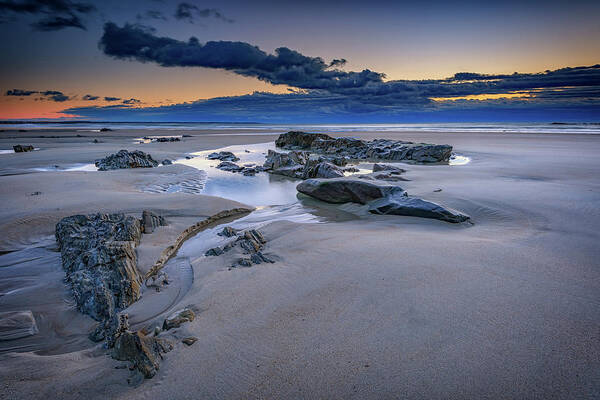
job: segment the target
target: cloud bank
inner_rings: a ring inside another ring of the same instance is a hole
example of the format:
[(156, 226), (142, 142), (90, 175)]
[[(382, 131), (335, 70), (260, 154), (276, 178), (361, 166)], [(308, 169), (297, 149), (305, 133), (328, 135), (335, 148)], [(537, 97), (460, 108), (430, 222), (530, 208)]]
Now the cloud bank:
[(34, 91), (18, 89), (14, 89), (5, 91), (5, 96), (22, 96), (41, 95), (40, 99), (53, 101), (58, 102), (64, 102), (73, 98), (68, 96), (63, 93), (64, 92), (54, 90), (40, 91)]
[(80, 2), (68, 0), (26, 0), (18, 1), (10, 0), (0, 1), (0, 11), (4, 14), (22, 15), (27, 14), (43, 17), (31, 24), (34, 30), (45, 31), (53, 31), (71, 27), (87, 30), (82, 20), (82, 15), (88, 14), (96, 11), (96, 7), (92, 4), (87, 2)]
[(234, 20), (228, 18), (223, 15), (219, 10), (212, 8), (204, 8), (202, 9), (193, 4), (184, 2), (178, 4), (175, 12), (174, 17), (179, 20), (184, 20), (190, 23), (194, 23), (197, 18), (206, 18), (213, 17), (222, 21), (230, 23), (234, 23)]

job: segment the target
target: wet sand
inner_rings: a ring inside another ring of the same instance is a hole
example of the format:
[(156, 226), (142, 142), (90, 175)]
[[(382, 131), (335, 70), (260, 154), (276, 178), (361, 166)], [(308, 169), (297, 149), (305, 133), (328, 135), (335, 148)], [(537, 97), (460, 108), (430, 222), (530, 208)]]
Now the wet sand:
[[(268, 241), (265, 250), (278, 256), (277, 263), (230, 270), (228, 257), (201, 257), (212, 232), (208, 231), (187, 242), (168, 268), (186, 264), (177, 287), (188, 286), (173, 306), (195, 305), (200, 311), (195, 321), (180, 327), (179, 337), (193, 335), (200, 339), (190, 348), (179, 343), (165, 358), (157, 375), (141, 384), (128, 385), (129, 374), (80, 333), (92, 320), (72, 309), (51, 235), (55, 223), (61, 216), (100, 210), (139, 213), (144, 209), (157, 209), (178, 223), (171, 230), (240, 203), (199, 194), (142, 192), (143, 188), (166, 179), (178, 179), (198, 171), (180, 164), (153, 169), (109, 172), (32, 172), (30, 168), (87, 163), (122, 148), (149, 152), (158, 159), (182, 157), (188, 152), (272, 141), (276, 135), (229, 135), (225, 132), (185, 132), (195, 136), (172, 143), (131, 144), (133, 138), (162, 132), (115, 131), (77, 139), (74, 132), (48, 132), (0, 133), (0, 149), (16, 144), (32, 144), (41, 150), (23, 154), (0, 154), (1, 228), (0, 255), (0, 282), (29, 281), (27, 292), (0, 296), (0, 310), (33, 309), (41, 334), (11, 342), (17, 352), (0, 351), (1, 398), (180, 398), (592, 398), (600, 396), (600, 254), (598, 226), (600, 221), (600, 136), (547, 134), (353, 132), (351, 136), (370, 138), (381, 137), (452, 144), (455, 151), (472, 159), (466, 166), (404, 166), (408, 180), (400, 185), (413, 195), (436, 201), (471, 215), (474, 224), (455, 225), (420, 218), (370, 215), (355, 205), (330, 206), (299, 195), (299, 201), (316, 219), (277, 218), (258, 223)], [(133, 306), (132, 314), (148, 312), (143, 301)], [(60, 135), (61, 139), (33, 138), (40, 135)], [(46, 315), (36, 309), (62, 311)], [(90, 144), (95, 136), (105, 143)], [(44, 320), (59, 326), (45, 328)]]

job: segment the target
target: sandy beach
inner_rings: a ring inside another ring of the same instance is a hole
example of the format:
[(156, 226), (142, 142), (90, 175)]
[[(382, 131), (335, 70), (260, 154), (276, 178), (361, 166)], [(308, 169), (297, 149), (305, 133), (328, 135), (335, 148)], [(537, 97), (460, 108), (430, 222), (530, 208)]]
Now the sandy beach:
[[(405, 181), (397, 183), (410, 194), (469, 214), (472, 223), (453, 224), (424, 218), (371, 214), (356, 204), (329, 205), (299, 194), (291, 211), (239, 188), (237, 196), (226, 198), (204, 194), (212, 175), (186, 164), (186, 154), (235, 146), (240, 148), (274, 142), (280, 132), (253, 130), (189, 130), (179, 142), (135, 144), (135, 138), (175, 133), (162, 130), (117, 130), (110, 132), (84, 132), (71, 129), (39, 129), (23, 132), (7, 129), (0, 133), (0, 150), (18, 144), (33, 145), (37, 151), (0, 155), (0, 312), (32, 310), (40, 333), (23, 338), (0, 342), (0, 399), (72, 399), (327, 398), (332, 399), (595, 398), (600, 396), (600, 245), (600, 135), (480, 132), (362, 131), (332, 134), (366, 139), (383, 138), (453, 145), (454, 152), (471, 160), (463, 165), (403, 165)], [(199, 338), (191, 347), (177, 342), (152, 379), (143, 379), (107, 355), (107, 350), (87, 338), (95, 322), (77, 310), (66, 283), (54, 235), (55, 224), (65, 216), (101, 212), (121, 212), (139, 217), (144, 209), (162, 214), (170, 224), (143, 238), (137, 249), (140, 271), (147, 271), (159, 255), (184, 229), (220, 211), (246, 207), (252, 214), (226, 220), (188, 240), (167, 266), (174, 282), (160, 293), (145, 287), (141, 300), (129, 308), (130, 321), (137, 327), (187, 305), (196, 308), (196, 319), (179, 327), (174, 336)], [(232, 256), (204, 257), (205, 247), (227, 223), (259, 227), (267, 241), (265, 249), (276, 261), (247, 268), (229, 268)], [(175, 160), (175, 165), (111, 171), (77, 170), (121, 149), (142, 150), (158, 160)], [(195, 186), (197, 192), (176, 189)], [(248, 147), (250, 156), (261, 151)]]

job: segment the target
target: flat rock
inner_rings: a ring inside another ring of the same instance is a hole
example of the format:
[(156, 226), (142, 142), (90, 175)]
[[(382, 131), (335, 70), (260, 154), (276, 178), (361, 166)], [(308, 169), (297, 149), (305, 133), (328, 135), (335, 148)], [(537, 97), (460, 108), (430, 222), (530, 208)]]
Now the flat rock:
[(158, 166), (158, 161), (154, 160), (151, 155), (138, 150), (131, 152), (124, 150), (120, 150), (120, 151), (105, 158), (96, 161), (95, 164), (99, 171), (104, 171), (117, 169), (138, 168), (149, 168)]
[(326, 202), (333, 203), (342, 203), (351, 202), (365, 204), (370, 201), (384, 197), (393, 194), (403, 194), (404, 190), (398, 186), (351, 178), (336, 178), (334, 179), (309, 179), (297, 185), (297, 190), (302, 193)]
[(22, 311), (0, 312), (0, 341), (5, 341), (17, 339), (35, 335), (38, 333), (37, 325), (34, 317), (31, 311), (27, 310), (28, 311)]
[(368, 141), (348, 137), (334, 138), (329, 135), (292, 131), (280, 135), (276, 141), (276, 146), (286, 149), (307, 150), (316, 153), (359, 160), (370, 160), (412, 161), (422, 163), (448, 162), (452, 152), (452, 146), (379, 139)]
[(377, 172), (384, 171), (389, 173), (392, 174), (398, 175), (403, 173), (407, 171), (403, 169), (396, 166), (389, 165), (385, 164), (379, 164), (375, 163), (372, 170), (373, 172)]
[(181, 341), (188, 346), (190, 346), (194, 344), (198, 339), (199, 338), (193, 337), (185, 337), (187, 338), (183, 338)]
[(453, 223), (458, 223), (467, 221), (470, 217), (459, 212), (442, 206), (438, 204), (428, 201), (422, 199), (396, 195), (393, 195), (370, 202), (369, 205), (369, 212), (377, 214), (410, 216), (436, 219)]

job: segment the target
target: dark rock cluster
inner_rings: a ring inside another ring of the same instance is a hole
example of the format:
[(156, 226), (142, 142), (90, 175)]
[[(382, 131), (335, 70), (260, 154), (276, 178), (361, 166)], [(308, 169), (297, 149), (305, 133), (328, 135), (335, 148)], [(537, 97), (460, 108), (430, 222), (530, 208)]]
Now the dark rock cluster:
[(118, 327), (117, 313), (139, 299), (142, 282), (142, 277), (137, 267), (135, 247), (139, 243), (142, 232), (140, 220), (123, 214), (100, 214), (76, 215), (64, 218), (56, 225), (56, 238), (61, 252), (62, 264), (66, 274), (66, 280), (70, 284), (78, 309), (99, 322), (98, 326), (91, 336), (92, 339), (98, 341), (112, 336)]
[(227, 151), (223, 151), (219, 152), (215, 152), (211, 153), (206, 157), (211, 160), (215, 160), (226, 161), (235, 162), (240, 160), (234, 153)]
[(343, 164), (344, 158), (329, 159), (321, 156), (313, 157), (308, 152), (296, 151), (291, 151), (288, 153), (282, 153), (271, 150), (269, 150), (263, 167), (270, 173), (301, 179), (318, 178), (335, 178), (344, 176), (344, 172), (334, 162), (335, 160), (338, 164)]
[(209, 249), (205, 254), (207, 256), (219, 256), (237, 247), (242, 254), (242, 257), (238, 258), (232, 266), (234, 268), (238, 266), (249, 267), (254, 264), (269, 263), (274, 263), (274, 260), (262, 252), (266, 243), (264, 236), (258, 230), (252, 229), (246, 230), (241, 233), (230, 227), (225, 227), (218, 235), (226, 237), (236, 237), (223, 246)]
[(138, 150), (130, 152), (126, 150), (120, 150), (120, 151), (105, 158), (96, 161), (95, 164), (99, 171), (104, 171), (117, 169), (134, 168), (149, 168), (158, 166), (158, 161), (154, 160), (151, 155)]
[(29, 152), (34, 150), (34, 147), (31, 145), (15, 145), (14, 144), (13, 149), (15, 153), (25, 152)]
[(246, 164), (242, 166), (230, 161), (222, 161), (216, 168), (229, 172), (240, 173), (246, 176), (253, 176), (258, 173), (264, 171), (263, 167), (252, 164)]
[(408, 161), (423, 163), (448, 162), (452, 152), (452, 146), (379, 139), (368, 141), (346, 137), (334, 138), (324, 134), (320, 134), (292, 131), (280, 135), (276, 141), (278, 147), (291, 150), (306, 150), (316, 153), (347, 157), (354, 160), (375, 160)]

